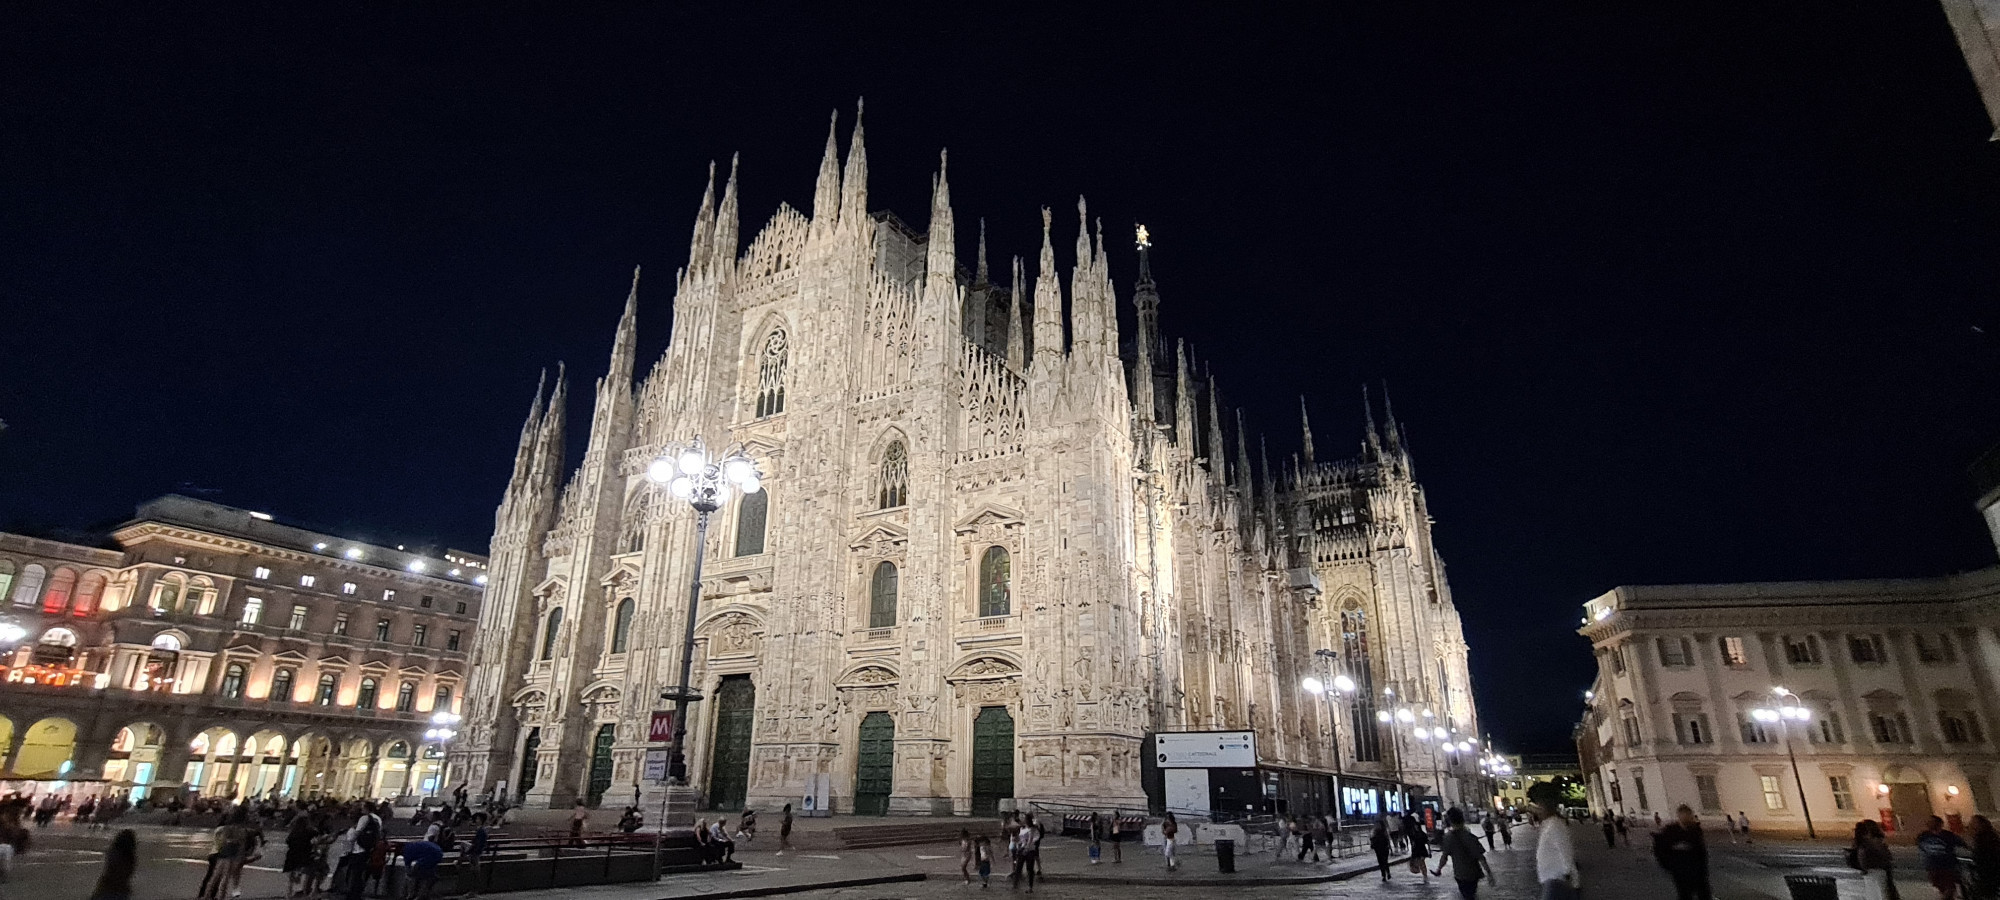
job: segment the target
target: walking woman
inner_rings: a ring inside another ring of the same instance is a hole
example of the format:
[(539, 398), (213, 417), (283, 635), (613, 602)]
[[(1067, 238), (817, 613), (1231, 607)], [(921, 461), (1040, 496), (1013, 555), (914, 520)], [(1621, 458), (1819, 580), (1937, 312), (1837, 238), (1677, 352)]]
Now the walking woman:
[(285, 839), (285, 852), (282, 869), (287, 878), (287, 887), (285, 897), (289, 898), (309, 893), (314, 866), (318, 856), (315, 831), (311, 818), (305, 814), (294, 815)]
[(1421, 830), (1412, 830), (1409, 836), (1409, 863), (1413, 873), (1421, 874), (1423, 883), (1427, 884), (1430, 873), (1427, 862), (1430, 855), (1430, 848), (1428, 839)]
[(1392, 844), (1388, 829), (1387, 819), (1379, 820), (1370, 838), (1370, 846), (1376, 857), (1381, 881), (1386, 882), (1391, 880), (1389, 861)]
[(136, 867), (136, 835), (132, 829), (123, 829), (116, 835), (105, 855), (104, 868), (94, 889), (89, 900), (133, 900), (132, 880)]
[(1179, 828), (1176, 818), (1172, 812), (1166, 812), (1162, 823), (1163, 847), (1163, 853), (1169, 870), (1175, 869), (1177, 865), (1175, 856), (1176, 840)]

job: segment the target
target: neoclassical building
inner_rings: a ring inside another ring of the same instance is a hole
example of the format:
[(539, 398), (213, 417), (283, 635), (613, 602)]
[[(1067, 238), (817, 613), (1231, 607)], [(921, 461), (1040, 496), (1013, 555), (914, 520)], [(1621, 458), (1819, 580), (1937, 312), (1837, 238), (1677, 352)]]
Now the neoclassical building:
[[(536, 394), (496, 516), (490, 585), (472, 660), (466, 734), (451, 753), (479, 789), (501, 789), (535, 806), (660, 794), (641, 774), (650, 718), (678, 677), (694, 552), (693, 511), (642, 476), (650, 461), (694, 439), (745, 448), (763, 467), (765, 491), (737, 498), (714, 516), (701, 585), (689, 754), (692, 784), (716, 808), (797, 802), (811, 779), (827, 777), (836, 810), (936, 815), (991, 811), (1004, 799), (1146, 804), (1141, 748), (1155, 731), (1254, 729), (1259, 760), (1301, 772), (1393, 775), (1404, 767), (1376, 722), (1375, 699), (1386, 688), (1477, 734), (1461, 629), (1398, 423), (1369, 421), (1358, 456), (1318, 460), (1307, 427), (1301, 451), (1276, 468), (1183, 345), (1166, 340), (1143, 228), (1130, 295), (1137, 332), (1121, 336), (1110, 251), (1080, 200), (1073, 234), (1046, 209), (1008, 221), (1040, 230), (1034, 258), (989, 269), (985, 226), (966, 266), (941, 156), (927, 230), (868, 207), (867, 159), (858, 120), (844, 160), (830, 130), (809, 211), (782, 205), (743, 247), (734, 162), (718, 201), (713, 171), (695, 221), (687, 266), (672, 279), (671, 345), (635, 385), (638, 277), (616, 327), (608, 370), (592, 389), (587, 450), (574, 469), (563, 462), (569, 377)], [(1334, 712), (1298, 685), (1320, 673), (1325, 648), (1362, 689)]]
[(413, 552), (298, 528), (264, 514), (172, 495), (144, 503), (103, 548), (0, 532), (0, 752), (0, 782), (92, 784), (134, 795), (287, 796), (393, 797), (432, 789), (445, 774), (443, 746), (427, 737), (434, 714), (458, 709), (484, 582), (484, 557), (455, 551)]

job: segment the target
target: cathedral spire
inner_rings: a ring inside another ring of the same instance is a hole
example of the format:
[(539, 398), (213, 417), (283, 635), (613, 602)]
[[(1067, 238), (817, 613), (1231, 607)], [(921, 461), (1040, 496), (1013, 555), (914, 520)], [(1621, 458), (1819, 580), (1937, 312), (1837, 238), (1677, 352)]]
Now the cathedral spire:
[(1012, 261), (1012, 287), (1008, 302), (1005, 352), (1009, 369), (1018, 374), (1023, 372), (1026, 356), (1023, 327), (1021, 319), (1022, 301), (1026, 288), (1021, 257), (1015, 256)]
[(940, 333), (932, 339), (949, 354), (956, 354), (956, 340), (962, 332), (960, 318), (962, 308), (956, 279), (955, 228), (951, 206), (946, 152), (941, 149), (939, 169), (934, 177), (930, 220), (926, 246), (926, 277), (923, 301), (937, 318)]
[(988, 285), (989, 279), (986, 224), (983, 216), (979, 220), (979, 240), (977, 250), (976, 265), (974, 283), (978, 285)]
[(1303, 439), (1303, 455), (1305, 466), (1309, 468), (1314, 465), (1314, 448), (1313, 435), (1305, 396), (1301, 394), (1300, 399), (1302, 433)]
[(1246, 500), (1251, 496), (1253, 475), (1247, 448), (1247, 433), (1242, 408), (1234, 409), (1236, 424), (1236, 481)]
[(1382, 384), (1387, 441), (1392, 450), (1399, 451), (1403, 449), (1403, 436), (1398, 422), (1393, 411), (1393, 406), (1386, 380)]
[(688, 268), (691, 272), (700, 270), (711, 254), (715, 215), (715, 163), (711, 161), (704, 194), (693, 231), (689, 254)]
[(713, 241), (712, 270), (722, 272), (734, 265), (738, 248), (739, 233), (737, 175), (740, 154), (733, 154), (730, 172), (718, 212)]
[(1079, 217), (1079, 230), (1076, 243), (1076, 264), (1071, 274), (1070, 311), (1072, 351), (1075, 356), (1086, 357), (1097, 350), (1103, 333), (1096, 303), (1097, 288), (1090, 242), (1089, 223), (1085, 198), (1080, 195), (1077, 206)]
[(527, 476), (531, 467), (536, 438), (542, 425), (544, 395), (547, 385), (547, 373), (545, 367), (541, 372), (528, 416), (521, 430), (513, 473), (510, 479), (510, 490), (521, 483)]
[[(1119, 354), (1118, 320), (1116, 306), (1116, 292), (1111, 277), (1108, 257), (1104, 249), (1102, 223), (1101, 218), (1095, 221), (1095, 260), (1092, 268), (1096, 277), (1095, 294), (1097, 298), (1096, 310), (1104, 356), (1116, 362)], [(1120, 370), (1118, 366), (1113, 366), (1114, 371)]]
[(1366, 426), (1365, 434), (1366, 448), (1373, 456), (1379, 457), (1382, 449), (1381, 439), (1374, 419), (1371, 400), (1368, 386), (1364, 383), (1362, 387), (1364, 414)]
[(557, 378), (535, 440), (534, 457), (530, 465), (531, 478), (552, 487), (560, 478), (565, 456), (565, 428), (567, 387), (566, 366), (559, 361)]
[(1219, 383), (1211, 376), (1207, 379), (1208, 389), (1208, 438), (1205, 455), (1208, 460), (1212, 486), (1219, 490), (1227, 487), (1227, 451), (1219, 409)]
[(863, 102), (857, 99), (857, 113), (841, 185), (842, 192), (840, 221), (854, 230), (864, 229), (868, 217), (867, 202), (867, 166), (862, 115)]
[(836, 109), (832, 115), (823, 157), (816, 182), (813, 204), (811, 211), (815, 232), (829, 228), (838, 221), (841, 190), (840, 164), (837, 141), (838, 113)]
[(1054, 365), (1064, 353), (1061, 292), (1053, 253), (1051, 231), (1051, 211), (1045, 206), (1042, 211), (1044, 232), (1033, 301), (1033, 334), (1034, 370), (1040, 377), (1054, 377)]
[(640, 267), (635, 266), (631, 287), (620, 319), (617, 326), (607, 376), (607, 382), (614, 390), (631, 391), (636, 350), (636, 310), (638, 299), (637, 294), (641, 271)]
[(1194, 444), (1196, 408), (1195, 390), (1188, 363), (1188, 355), (1185, 341), (1176, 341), (1176, 444), (1189, 456), (1194, 456)]
[(1142, 360), (1148, 360), (1150, 369), (1150, 358), (1159, 351), (1161, 338), (1158, 321), (1160, 299), (1151, 273), (1149, 259), (1150, 237), (1145, 225), (1137, 225), (1135, 239), (1139, 260), (1139, 272), (1133, 299), (1136, 315), (1135, 355)]

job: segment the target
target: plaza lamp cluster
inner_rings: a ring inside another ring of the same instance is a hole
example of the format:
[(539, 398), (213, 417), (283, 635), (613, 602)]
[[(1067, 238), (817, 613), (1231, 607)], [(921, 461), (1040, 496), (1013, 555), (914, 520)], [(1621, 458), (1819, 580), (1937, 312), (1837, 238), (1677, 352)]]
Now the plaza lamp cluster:
[[(1443, 797), (1441, 755), (1455, 771), (1459, 758), (1470, 758), (1480, 741), (1476, 736), (1461, 734), (1454, 728), (1439, 723), (1433, 710), (1402, 705), (1377, 711), (1377, 720), (1390, 729), (1395, 737), (1399, 778), (1403, 768), (1405, 732), (1423, 748), (1431, 761), (1434, 789)], [(1384, 688), (1385, 705), (1394, 706), (1395, 696), (1393, 688)]]
[(1769, 693), (1774, 702), (1771, 706), (1752, 709), (1750, 713), (1752, 719), (1760, 723), (1778, 725), (1794, 777), (1809, 838), (1817, 838), (1790, 734), (1790, 724), (1794, 722), (1802, 725), (1811, 719), (1811, 710), (1802, 704), (1798, 695), (1782, 687), (1774, 686)]
[(431, 792), (434, 797), (440, 788), (449, 781), (449, 757), (446, 752), (449, 742), (458, 735), (457, 726), (462, 720), (462, 716), (448, 711), (441, 711), (434, 714), (431, 720), (433, 726), (425, 732), (425, 739), (436, 744), (446, 761), (440, 771)]

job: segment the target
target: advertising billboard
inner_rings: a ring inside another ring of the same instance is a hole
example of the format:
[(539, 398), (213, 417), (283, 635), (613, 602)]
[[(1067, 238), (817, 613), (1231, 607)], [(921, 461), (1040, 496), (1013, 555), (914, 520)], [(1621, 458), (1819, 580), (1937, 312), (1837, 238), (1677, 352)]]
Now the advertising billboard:
[(1252, 768), (1257, 765), (1254, 732), (1238, 731), (1161, 733), (1155, 735), (1156, 763), (1161, 768)]

